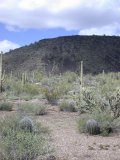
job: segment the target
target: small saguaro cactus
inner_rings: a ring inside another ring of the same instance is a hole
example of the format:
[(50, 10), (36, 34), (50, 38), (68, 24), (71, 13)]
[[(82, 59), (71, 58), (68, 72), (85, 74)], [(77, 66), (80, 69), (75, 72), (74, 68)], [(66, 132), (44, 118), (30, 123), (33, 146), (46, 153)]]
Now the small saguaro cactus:
[(83, 86), (83, 61), (81, 61), (81, 68), (80, 75), (80, 79), (81, 89)]
[(33, 70), (32, 75), (32, 80), (34, 83), (35, 77), (35, 72)]
[(95, 135), (100, 134), (100, 129), (99, 125), (97, 121), (93, 119), (91, 119), (87, 121), (86, 126), (87, 132), (92, 135)]
[(12, 81), (13, 73), (11, 70), (10, 75), (10, 83)]
[(105, 77), (105, 71), (103, 69), (102, 74), (103, 80)]
[(24, 86), (25, 82), (26, 84), (27, 78), (27, 72), (23, 72), (25, 73), (22, 73), (22, 86)]
[(5, 72), (3, 73), (2, 65), (4, 64), (2, 64), (3, 60), (3, 52), (1, 52), (0, 57), (0, 92), (4, 91), (3, 90), (3, 84), (5, 80)]

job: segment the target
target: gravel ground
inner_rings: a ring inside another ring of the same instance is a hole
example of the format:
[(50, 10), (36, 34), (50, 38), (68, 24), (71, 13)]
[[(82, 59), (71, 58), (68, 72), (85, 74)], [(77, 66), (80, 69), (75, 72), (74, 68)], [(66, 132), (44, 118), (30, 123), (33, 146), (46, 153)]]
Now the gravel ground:
[[(116, 133), (111, 135), (108, 137), (96, 136), (92, 136), (84, 134), (79, 133), (77, 127), (77, 121), (80, 117), (81, 116), (77, 113), (59, 112), (58, 108), (55, 106), (49, 106), (48, 109), (48, 114), (43, 116), (40, 116), (36, 117), (36, 120), (42, 122), (42, 123), (50, 128), (52, 136), (52, 142), (55, 149), (55, 155), (56, 159), (52, 158), (48, 158), (47, 160), (120, 160), (120, 133)], [(4, 112), (0, 111), (0, 117), (8, 115), (15, 112)], [(41, 103), (40, 101), (33, 100), (30, 102), (35, 103)], [(43, 105), (47, 102), (42, 102)], [(13, 102), (16, 104), (18, 101)]]
[(120, 134), (113, 134), (109, 137), (93, 136), (82, 134), (79, 133), (77, 129), (77, 121), (80, 116), (76, 113), (59, 112), (57, 108), (55, 107), (51, 107), (53, 108), (49, 109), (48, 115), (43, 116), (39, 116), (37, 120), (38, 121), (42, 122), (52, 130), (52, 136), (54, 147), (55, 147), (57, 160), (120, 160)]

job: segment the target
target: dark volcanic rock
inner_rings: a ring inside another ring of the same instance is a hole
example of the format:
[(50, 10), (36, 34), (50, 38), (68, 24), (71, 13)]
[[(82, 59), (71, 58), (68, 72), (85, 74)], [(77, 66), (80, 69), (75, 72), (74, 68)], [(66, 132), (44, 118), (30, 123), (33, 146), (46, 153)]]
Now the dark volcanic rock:
[(79, 71), (80, 61), (84, 60), (84, 72), (87, 73), (97, 73), (102, 72), (103, 69), (105, 72), (116, 71), (120, 71), (120, 37), (114, 36), (96, 36), (92, 35), (94, 36), (73, 36), (59, 37), (57, 38), (40, 40), (40, 41), (33, 44), (16, 49), (5, 54), (4, 61), (4, 67), (6, 71), (6, 72), (15, 71), (15, 72), (27, 70), (34, 70), (38, 69), (39, 70), (44, 69), (51, 71), (53, 67), (53, 66), (57, 66), (57, 68), (60, 72), (68, 70), (75, 71)]

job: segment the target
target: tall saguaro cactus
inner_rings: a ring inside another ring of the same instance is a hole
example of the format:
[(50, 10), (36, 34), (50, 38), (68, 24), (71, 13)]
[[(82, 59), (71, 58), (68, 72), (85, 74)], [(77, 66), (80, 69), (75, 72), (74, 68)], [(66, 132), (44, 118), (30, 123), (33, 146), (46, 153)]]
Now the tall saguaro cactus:
[(83, 61), (81, 61), (81, 68), (80, 75), (80, 79), (81, 89), (83, 86)]
[(81, 61), (80, 76), (80, 99), (81, 103), (82, 101), (83, 95), (82, 97), (83, 91), (83, 61)]
[(5, 74), (3, 72), (2, 65), (3, 67), (2, 61), (3, 63), (3, 52), (1, 52), (0, 55), (0, 92), (4, 91), (3, 90), (3, 83), (5, 80)]
[(26, 72), (25, 72), (23, 73), (22, 74), (22, 86), (23, 84), (23, 87), (26, 82)]

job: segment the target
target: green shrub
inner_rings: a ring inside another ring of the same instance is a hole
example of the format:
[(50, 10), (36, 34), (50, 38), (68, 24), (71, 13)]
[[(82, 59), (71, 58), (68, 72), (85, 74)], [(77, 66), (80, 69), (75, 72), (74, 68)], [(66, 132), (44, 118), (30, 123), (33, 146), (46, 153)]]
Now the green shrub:
[[(80, 132), (88, 133), (92, 134), (94, 133), (91, 133), (95, 131), (94, 135), (96, 132), (96, 131), (103, 136), (107, 136), (112, 132), (115, 130), (120, 128), (119, 118), (118, 120), (113, 118), (110, 113), (111, 112), (104, 112), (100, 110), (95, 110), (92, 114), (87, 116), (86, 118), (82, 119), (81, 118), (78, 122), (78, 128)], [(88, 129), (88, 119), (90, 119), (90, 124), (92, 123), (92, 125), (90, 125), (89, 126), (90, 129)], [(94, 129), (95, 123), (96, 125), (96, 129)], [(91, 123), (91, 119), (93, 119), (95, 122), (92, 121)]]
[(34, 106), (36, 106), (32, 103), (25, 102), (27, 103), (22, 103), (18, 104), (17, 109), (18, 113), (25, 115), (33, 114), (35, 111), (35, 110)]
[(3, 111), (12, 111), (13, 107), (14, 106), (10, 103), (6, 102), (2, 102), (1, 104), (0, 102), (0, 110)]
[(77, 111), (76, 106), (76, 102), (72, 100), (64, 100), (60, 101), (59, 105), (60, 111), (64, 111), (75, 112)]
[(78, 130), (82, 133), (86, 133), (87, 132), (86, 125), (86, 121), (87, 121), (84, 117), (82, 120), (81, 118), (78, 122)]
[(112, 132), (115, 125), (114, 122), (114, 118), (112, 117), (110, 112), (106, 112), (98, 111), (99, 110), (95, 111), (92, 113), (92, 117), (96, 119), (95, 120), (99, 122), (101, 135), (105, 136), (109, 135), (110, 132)]
[(98, 105), (97, 102), (96, 94), (93, 88), (84, 88), (80, 90), (80, 93), (78, 93), (74, 96), (78, 107), (78, 109), (80, 113), (84, 113), (86, 112), (91, 113), (97, 106)]
[(46, 115), (47, 113), (47, 107), (44, 105), (40, 105), (36, 108), (35, 113), (37, 115)]
[(116, 118), (120, 117), (120, 89), (117, 89), (119, 90), (115, 90), (117, 91), (110, 96), (108, 96), (108, 97), (110, 108), (113, 114), (114, 118)]
[(74, 72), (65, 72), (64, 75), (63, 75), (67, 82), (71, 83), (75, 81), (77, 76)]
[(0, 145), (4, 156), (4, 160), (35, 160), (38, 156), (40, 157), (44, 155), (46, 155), (52, 151), (49, 143), (50, 139), (49, 135), (48, 130), (41, 126), (41, 124), (34, 124), (33, 132), (27, 132), (27, 131), (20, 128), (19, 125), (20, 118), (17, 116), (13, 116), (11, 117), (5, 117), (5, 118), (0, 120)]
[(38, 86), (34, 84), (26, 84), (24, 87), (24, 92), (33, 96), (39, 94), (40, 90)]
[(107, 121), (106, 121), (102, 123), (101, 122), (100, 127), (101, 135), (104, 136), (108, 136), (109, 134), (110, 133), (111, 133), (113, 129), (112, 128), (113, 126)]
[(59, 100), (60, 95), (59, 91), (56, 89), (50, 89), (46, 88), (44, 91), (46, 99), (47, 99), (50, 104), (57, 104), (58, 98)]
[(47, 107), (44, 105), (36, 103), (23, 103), (19, 105), (18, 108), (18, 112), (20, 112), (24, 115), (34, 114), (37, 115), (43, 115), (47, 114)]
[(18, 95), (22, 93), (23, 91), (23, 89), (21, 81), (18, 81), (14, 82), (14, 85), (12, 85), (12, 90), (13, 90), (15, 95)]
[(31, 100), (33, 98), (32, 95), (25, 93), (23, 93), (19, 95), (19, 99), (27, 101)]

